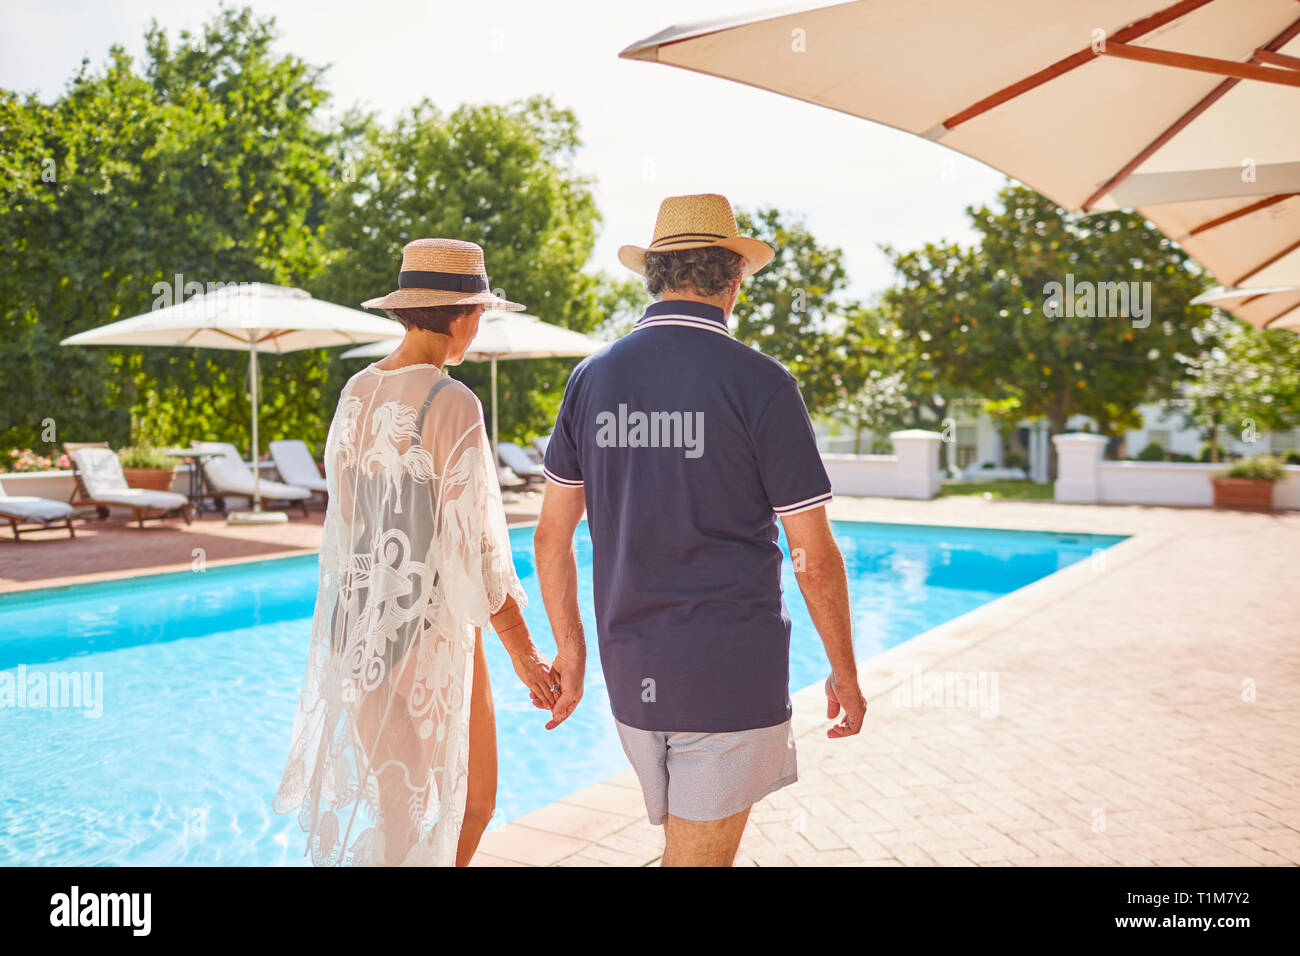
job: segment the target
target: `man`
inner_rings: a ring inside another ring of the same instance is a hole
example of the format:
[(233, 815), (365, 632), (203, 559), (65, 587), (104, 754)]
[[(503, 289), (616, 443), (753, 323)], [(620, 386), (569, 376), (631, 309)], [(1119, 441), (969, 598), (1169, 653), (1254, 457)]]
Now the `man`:
[(782, 598), (776, 516), (784, 525), (800, 586), (833, 670), (827, 682), (828, 717), (844, 716), (828, 736), (843, 737), (859, 733), (867, 706), (858, 688), (845, 569), (825, 512), (832, 492), (796, 381), (778, 362), (732, 339), (727, 322), (742, 281), (773, 260), (770, 246), (739, 234), (730, 205), (722, 195), (694, 195), (664, 200), (649, 248), (623, 246), (618, 255), (657, 299), (628, 335), (578, 364), (569, 381), (544, 461), (548, 481), (535, 541), (539, 580), (558, 646), (552, 674), (561, 686), (549, 728), (566, 719), (581, 698), (585, 656), (572, 536), (586, 508), (594, 553), (595, 600), (601, 662), (622, 743), (640, 781), (651, 823), (665, 825), (664, 866), (732, 866), (752, 803), (797, 779), (788, 684), (790, 620)]

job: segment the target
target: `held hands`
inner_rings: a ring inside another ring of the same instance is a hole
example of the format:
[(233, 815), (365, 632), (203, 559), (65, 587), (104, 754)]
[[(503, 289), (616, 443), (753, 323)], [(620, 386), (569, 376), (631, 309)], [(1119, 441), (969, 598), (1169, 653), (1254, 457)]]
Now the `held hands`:
[(529, 691), (531, 698), (537, 706), (549, 709), (554, 708), (558, 696), (550, 688), (556, 682), (552, 674), (552, 667), (534, 644), (530, 640), (528, 645), (516, 653), (511, 653), (511, 661), (517, 676)]
[(867, 702), (861, 693), (855, 675), (851, 678), (838, 678), (833, 672), (827, 679), (825, 685), (827, 700), (827, 717), (833, 719), (843, 711), (843, 718), (839, 723), (828, 729), (827, 736), (833, 739), (855, 735), (859, 733), (863, 725), (867, 709)]
[(563, 723), (573, 712), (582, 698), (585, 670), (585, 649), (583, 652), (561, 651), (554, 660), (550, 667), (551, 684), (559, 686), (560, 690), (553, 704), (547, 704), (543, 698), (536, 694), (531, 695), (535, 707), (552, 710), (552, 719), (546, 723), (546, 729), (551, 730)]

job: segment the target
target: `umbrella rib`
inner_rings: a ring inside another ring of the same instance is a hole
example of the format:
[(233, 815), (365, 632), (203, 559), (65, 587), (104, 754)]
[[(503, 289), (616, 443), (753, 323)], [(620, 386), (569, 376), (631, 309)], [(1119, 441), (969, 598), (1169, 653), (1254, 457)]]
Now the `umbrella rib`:
[(1189, 70), (1240, 79), (1255, 80), (1300, 88), (1300, 75), (1293, 71), (1282, 70), (1266, 66), (1149, 47), (1142, 47), (1120, 42), (1110, 42), (1100, 51), (1100, 55), (1111, 56), (1134, 61)]
[[(1154, 153), (1240, 82), (1241, 77), (1230, 77), (1221, 83), (1157, 137), (1117, 172), (1082, 204), (1081, 209), (1086, 212), (1091, 210), (1094, 204), (1121, 184)], [(1274, 50), (1284, 45), (1300, 32), (1300, 18), (1255, 53)], [(1105, 50), (1118, 46), (1130, 51), (1139, 48), (1129, 47), (1122, 43), (1110, 43)], [(1255, 67), (1254, 69), (1269, 71), (1267, 67)]]
[(222, 335), (224, 335), (237, 341), (246, 346), (248, 344), (246, 340), (240, 336), (230, 332), (226, 329), (218, 327), (205, 327), (195, 331), (194, 335), (199, 331), (213, 332)]
[(1196, 226), (1187, 233), (1187, 237), (1191, 237), (1218, 227), (1255, 212), (1294, 197), (1300, 194), (1292, 192), (1278, 194), (1250, 204), (1235, 211), (1215, 218)]
[[(940, 129), (945, 132), (1095, 59), (1097, 54), (1090, 46), (1060, 60), (1044, 69), (1009, 85), (948, 118), (942, 122)], [(1133, 23), (1116, 32), (1110, 42), (1123, 43), (1136, 39), (1213, 1), (1211, 0), (1181, 0), (1171, 6)]]
[(1300, 71), (1300, 58), (1284, 55), (1267, 48), (1256, 50), (1251, 61)]
[(1235, 286), (1257, 274), (1274, 263), (1300, 248), (1300, 240), (1298, 240), (1280, 251), (1241, 276), (1229, 285)]
[(1284, 309), (1276, 315), (1265, 321), (1259, 328), (1266, 330), (1289, 313), (1295, 310), (1296, 306), (1293, 304)]

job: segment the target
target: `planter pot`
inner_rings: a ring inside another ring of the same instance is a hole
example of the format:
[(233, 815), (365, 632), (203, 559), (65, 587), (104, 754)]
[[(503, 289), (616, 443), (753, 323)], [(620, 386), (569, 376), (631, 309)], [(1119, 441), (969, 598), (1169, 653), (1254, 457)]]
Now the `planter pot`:
[(172, 491), (176, 468), (122, 468), (128, 485), (133, 488), (163, 491)]
[(1219, 508), (1228, 508), (1242, 510), (1267, 511), (1273, 510), (1273, 482), (1255, 479), (1214, 477), (1212, 481), (1214, 490), (1214, 507)]

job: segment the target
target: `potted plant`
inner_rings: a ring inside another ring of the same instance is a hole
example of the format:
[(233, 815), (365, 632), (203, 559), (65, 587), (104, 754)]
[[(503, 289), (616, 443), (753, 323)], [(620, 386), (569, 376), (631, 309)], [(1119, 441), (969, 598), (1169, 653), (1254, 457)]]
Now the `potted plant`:
[(117, 455), (127, 482), (130, 487), (153, 490), (171, 491), (178, 460), (158, 448), (147, 446), (130, 446), (118, 450)]
[(1274, 456), (1262, 455), (1240, 461), (1226, 472), (1212, 479), (1214, 490), (1214, 506), (1218, 508), (1231, 508), (1249, 510), (1272, 511), (1273, 483), (1284, 478), (1285, 474), (1282, 463)]

